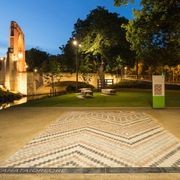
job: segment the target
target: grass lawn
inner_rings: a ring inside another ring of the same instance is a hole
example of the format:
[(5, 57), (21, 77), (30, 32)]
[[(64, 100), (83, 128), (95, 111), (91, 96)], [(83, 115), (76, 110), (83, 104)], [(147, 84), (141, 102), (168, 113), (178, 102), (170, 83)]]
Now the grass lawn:
[[(131, 89), (127, 89), (116, 93), (116, 95), (106, 96), (108, 95), (103, 95), (100, 93), (94, 93), (93, 97), (92, 98), (88, 98), (82, 99), (78, 98), (76, 94), (75, 93), (69, 94), (53, 97), (46, 98), (39, 100), (30, 101), (25, 104), (19, 105), (22, 107), (151, 107), (152, 105), (152, 97), (151, 90)], [(166, 106), (169, 107), (180, 107), (180, 91), (166, 91)]]

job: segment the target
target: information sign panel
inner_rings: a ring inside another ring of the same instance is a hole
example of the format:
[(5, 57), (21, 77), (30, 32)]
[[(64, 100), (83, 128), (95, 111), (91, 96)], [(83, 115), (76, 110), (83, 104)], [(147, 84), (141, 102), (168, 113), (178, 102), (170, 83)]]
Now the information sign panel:
[(154, 75), (152, 79), (152, 83), (153, 83), (152, 87), (153, 89), (152, 88), (153, 96), (153, 108), (164, 108), (165, 106), (165, 80), (163, 75)]

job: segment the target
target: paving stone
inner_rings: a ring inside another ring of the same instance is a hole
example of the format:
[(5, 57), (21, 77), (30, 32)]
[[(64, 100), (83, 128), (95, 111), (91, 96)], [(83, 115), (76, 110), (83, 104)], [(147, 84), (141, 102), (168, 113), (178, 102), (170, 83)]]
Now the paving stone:
[[(104, 172), (115, 173), (123, 170), (136, 171), (133, 168), (149, 168), (180, 167), (180, 145), (179, 140), (166, 130), (151, 116), (145, 113), (130, 111), (117, 111), (76, 111), (64, 114), (36, 137), (4, 162), (0, 167), (21, 168), (62, 168), (62, 172), (75, 172), (77, 173), (82, 172), (86, 173), (97, 172), (97, 173)], [(154, 169), (155, 172), (160, 170), (158, 169)], [(124, 169), (126, 168), (131, 168), (133, 169)], [(148, 171), (150, 169), (144, 169)]]

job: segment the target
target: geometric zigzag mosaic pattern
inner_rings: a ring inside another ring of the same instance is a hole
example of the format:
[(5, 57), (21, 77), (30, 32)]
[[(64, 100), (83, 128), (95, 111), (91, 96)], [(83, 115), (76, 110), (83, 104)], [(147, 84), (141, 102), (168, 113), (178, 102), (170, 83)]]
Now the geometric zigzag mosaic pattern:
[(84, 167), (96, 168), (101, 167), (180, 167), (180, 144), (178, 139), (166, 130), (151, 116), (145, 113), (140, 112), (128, 111), (76, 111), (65, 113), (36, 137), (13, 155), (2, 164), (1, 167), (18, 168), (41, 168)]

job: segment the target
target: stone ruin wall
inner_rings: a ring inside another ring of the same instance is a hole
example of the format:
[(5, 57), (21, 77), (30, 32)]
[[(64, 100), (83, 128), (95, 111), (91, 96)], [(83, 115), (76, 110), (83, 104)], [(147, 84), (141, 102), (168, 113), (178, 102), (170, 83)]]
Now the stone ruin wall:
[[(39, 73), (32, 72), (28, 72), (27, 79), (28, 85), (28, 90), (27, 94), (30, 95), (42, 94), (46, 94), (50, 93), (51, 87), (49, 85), (51, 81), (51, 79), (50, 75), (44, 74), (40, 75)], [(54, 78), (54, 82), (72, 81), (76, 82), (76, 73), (61, 73)], [(99, 78), (97, 74), (95, 73), (89, 73), (87, 79), (89, 79), (88, 83), (92, 85), (96, 88), (97, 88), (97, 81)], [(121, 81), (121, 77), (107, 73), (105, 75), (105, 79), (113, 79), (114, 83), (117, 83)], [(79, 76), (78, 81), (81, 82), (85, 82), (80, 73)], [(57, 89), (57, 92), (63, 90), (61, 89)], [(86, 82), (87, 84), (87, 81)]]
[(5, 83), (4, 83), (7, 88), (8, 89), (12, 91), (19, 92), (23, 94), (27, 94), (27, 75), (26, 71), (25, 52), (25, 47), (24, 34), (20, 27), (19, 26), (15, 21), (11, 21), (10, 29), (9, 44), (8, 52), (7, 53), (5, 79)]

